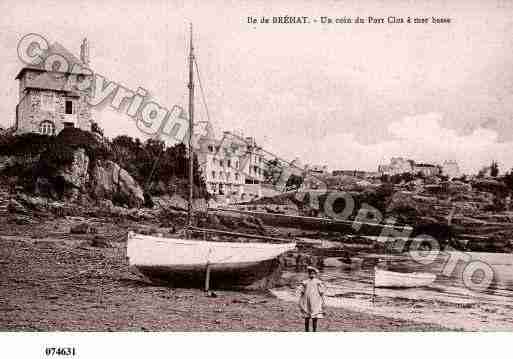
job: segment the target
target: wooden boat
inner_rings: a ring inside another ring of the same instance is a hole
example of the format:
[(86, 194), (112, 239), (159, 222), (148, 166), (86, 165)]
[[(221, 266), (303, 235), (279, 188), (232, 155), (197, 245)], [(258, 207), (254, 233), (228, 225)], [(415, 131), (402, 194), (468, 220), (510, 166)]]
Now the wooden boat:
[(418, 272), (408, 273), (402, 273), (396, 272), (375, 268), (374, 285), (376, 287), (403, 288), (409, 288), (427, 286), (434, 282), (436, 278), (436, 274)]
[(155, 278), (176, 284), (187, 284), (193, 286), (204, 281), (207, 269), (210, 271), (214, 285), (220, 287), (248, 286), (273, 274), (278, 264), (277, 257), (286, 252), (295, 248), (295, 243), (274, 244), (266, 243), (221, 242), (213, 241), (195, 240), (180, 238), (166, 238), (130, 233), (127, 244), (127, 254), (129, 265), (134, 266), (143, 274), (151, 278)]

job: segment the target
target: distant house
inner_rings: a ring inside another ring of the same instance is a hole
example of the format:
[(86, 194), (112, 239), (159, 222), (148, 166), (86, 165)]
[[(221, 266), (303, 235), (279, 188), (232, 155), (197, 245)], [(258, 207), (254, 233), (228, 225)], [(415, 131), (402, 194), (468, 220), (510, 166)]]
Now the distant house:
[(416, 174), (420, 173), (426, 177), (430, 177), (439, 175), (441, 174), (441, 170), (440, 166), (424, 163), (418, 163), (413, 166), (413, 172)]
[(305, 171), (310, 174), (326, 174), (328, 173), (327, 166), (325, 165), (309, 165), (305, 166)]
[(398, 174), (407, 173), (412, 173), (413, 171), (414, 161), (401, 157), (392, 157), (389, 164), (378, 165), (378, 172), (383, 175), (390, 175), (390, 176)]
[(450, 179), (455, 178), (457, 178), (461, 176), (460, 170), (457, 162), (455, 161), (445, 161), (442, 165), (442, 175), (446, 176)]
[(372, 172), (360, 170), (336, 170), (332, 171), (332, 176), (350, 176), (362, 179), (373, 177), (379, 177), (379, 173), (377, 172)]
[[(459, 169), (457, 163), (454, 161), (445, 161), (442, 166), (436, 164), (426, 163), (417, 163), (413, 160), (400, 157), (392, 157), (389, 164), (383, 164), (378, 166), (378, 174), (391, 176), (405, 173), (416, 174), (421, 174), (426, 177), (431, 177), (443, 174), (450, 178), (458, 177), (459, 173)], [(448, 174), (444, 174), (445, 171)]]
[(16, 134), (29, 133), (38, 133), (48, 135), (58, 134), (64, 127), (74, 127), (84, 130), (91, 131), (92, 123), (91, 109), (87, 99), (90, 94), (90, 90), (81, 91), (75, 86), (85, 80), (92, 81), (92, 74), (84, 69), (89, 63), (88, 44), (85, 38), (81, 46), (81, 54), (79, 59), (61, 45), (57, 43), (52, 44), (47, 51), (47, 55), (60, 55), (68, 61), (67, 72), (47, 71), (44, 67), (26, 66), (20, 70), (15, 79), (19, 80), (19, 101), (16, 107), (16, 116), (14, 130)]

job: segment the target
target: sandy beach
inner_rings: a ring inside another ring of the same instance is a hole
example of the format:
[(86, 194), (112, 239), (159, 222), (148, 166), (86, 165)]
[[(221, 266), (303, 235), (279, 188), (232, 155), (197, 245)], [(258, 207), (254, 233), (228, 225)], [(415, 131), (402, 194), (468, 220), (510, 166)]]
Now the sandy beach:
[[(303, 331), (303, 322), (295, 303), (278, 299), (269, 292), (250, 292), (216, 291), (216, 297), (208, 297), (199, 289), (170, 288), (147, 283), (129, 270), (125, 259), (124, 240), (129, 223), (124, 226), (116, 225), (105, 220), (95, 223), (100, 237), (108, 235), (110, 248), (101, 248), (91, 242), (91, 235), (71, 235), (68, 230), (78, 219), (66, 218), (27, 225), (3, 224), (4, 231), (0, 237), (0, 312), (0, 330), (7, 331)], [(326, 318), (319, 324), (322, 331), (434, 331), (447, 329), (442, 326), (405, 320), (340, 308), (328, 307)]]

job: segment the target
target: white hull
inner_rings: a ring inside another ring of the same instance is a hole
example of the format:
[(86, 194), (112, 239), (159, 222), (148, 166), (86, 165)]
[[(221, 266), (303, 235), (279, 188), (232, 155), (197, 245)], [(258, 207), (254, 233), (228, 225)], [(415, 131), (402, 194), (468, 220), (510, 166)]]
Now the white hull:
[(218, 266), (236, 268), (239, 264), (260, 262), (275, 258), (284, 253), (295, 248), (295, 243), (280, 244), (256, 243), (219, 242), (173, 238), (156, 237), (130, 233), (127, 244), (127, 254), (130, 265), (178, 267), (205, 267), (208, 263), (212, 269)]
[(190, 282), (202, 280), (208, 263), (213, 279), (218, 278), (222, 281), (247, 284), (262, 278), (273, 272), (276, 262), (276, 258), (280, 255), (295, 248), (295, 243), (280, 244), (258, 243), (223, 242), (156, 237), (131, 233), (128, 238), (127, 247), (127, 255), (130, 265), (136, 267), (145, 275), (171, 281)]
[(407, 288), (420, 287), (427, 286), (434, 282), (436, 278), (436, 274), (426, 273), (420, 273), (416, 272), (412, 273), (402, 273), (389, 271), (376, 268), (375, 271), (375, 276), (374, 283), (375, 287), (384, 287)]

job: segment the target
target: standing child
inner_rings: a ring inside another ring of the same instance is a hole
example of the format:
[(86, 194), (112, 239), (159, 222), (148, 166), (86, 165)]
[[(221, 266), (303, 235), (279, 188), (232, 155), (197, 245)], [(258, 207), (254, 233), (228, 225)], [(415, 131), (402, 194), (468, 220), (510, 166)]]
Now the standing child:
[(301, 312), (305, 319), (305, 331), (308, 332), (309, 328), (310, 318), (312, 321), (312, 328), (315, 333), (317, 330), (317, 320), (324, 317), (324, 294), (326, 289), (324, 284), (318, 277), (319, 271), (314, 267), (308, 265), (307, 270), (309, 278), (301, 283), (299, 288), (300, 296), (299, 304)]

